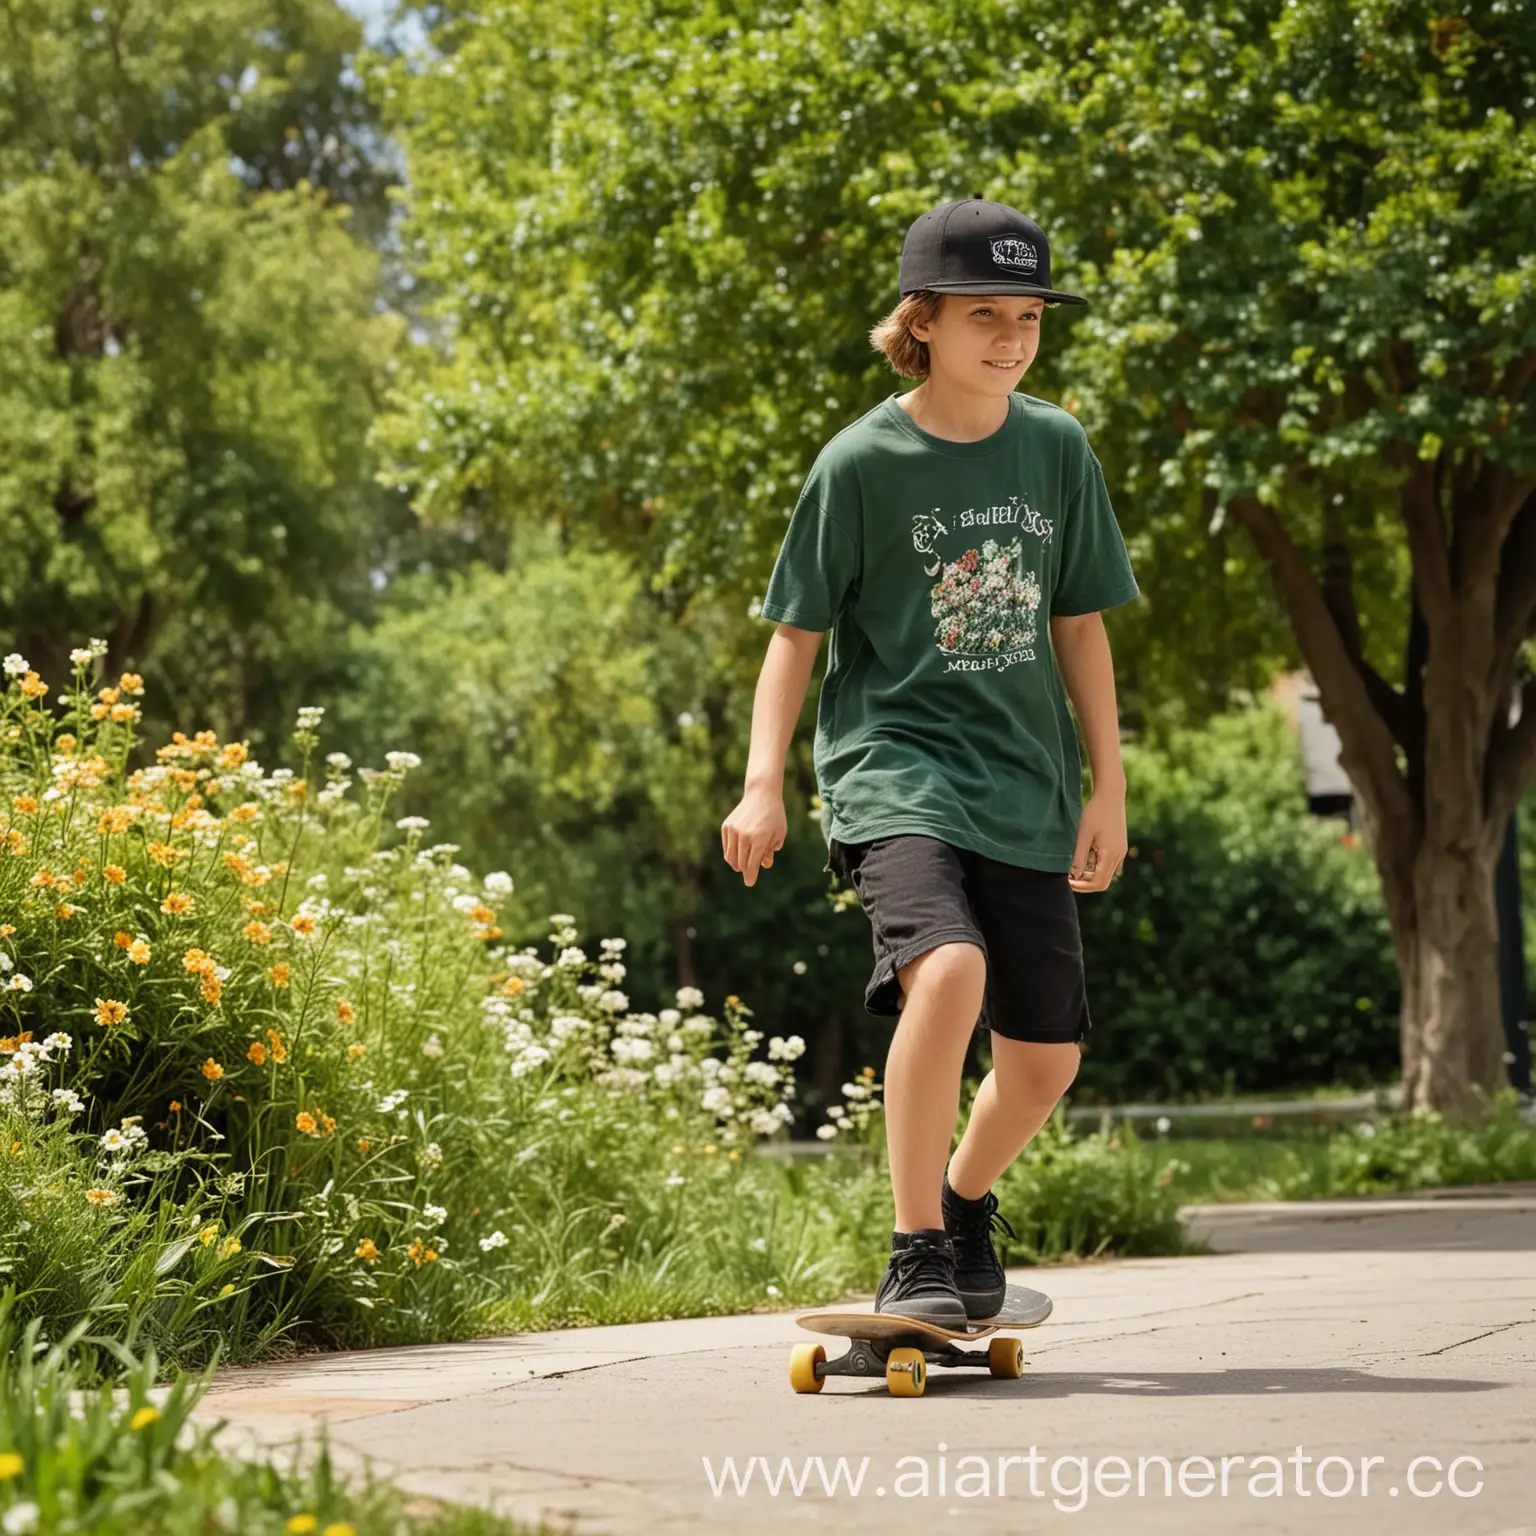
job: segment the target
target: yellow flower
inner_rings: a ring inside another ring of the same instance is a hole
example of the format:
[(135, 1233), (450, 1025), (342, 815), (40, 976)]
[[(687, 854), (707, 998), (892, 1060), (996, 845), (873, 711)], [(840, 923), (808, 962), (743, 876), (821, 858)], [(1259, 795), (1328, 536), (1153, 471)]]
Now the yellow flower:
[(267, 924), (253, 920), (242, 930), (245, 937), (253, 944), (263, 945), (271, 943), (271, 929)]
[(336, 1123), (335, 1119), (328, 1114), (322, 1112), (320, 1117), (323, 1124), (323, 1134), (328, 1135), (333, 1134), (335, 1129)]
[(118, 1192), (102, 1188), (91, 1188), (86, 1191), (86, 1197), (93, 1205), (102, 1206), (118, 1203), (122, 1197)]
[(355, 1018), (355, 1010), (351, 1002), (345, 999), (338, 999), (336, 1006), (338, 1020), (343, 1023), (351, 1023)]
[(24, 793), (13, 798), (13, 806), (18, 812), (28, 815), (35, 815), (38, 810), (38, 802), (32, 795)]
[(202, 1075), (211, 1081), (216, 1081), (223, 1076), (224, 1069), (211, 1055), (205, 1062), (201, 1069)]
[(217, 1237), (218, 1229), (216, 1224), (209, 1224), (200, 1229), (197, 1237), (204, 1246), (210, 1245)]
[(57, 917), (61, 920), (68, 920), (84, 908), (67, 902), (59, 904), (56, 910)]
[(141, 938), (135, 940), (128, 948), (127, 954), (131, 962), (141, 965), (147, 964), (151, 957), (151, 947), (148, 942)]
[(270, 1027), (266, 1032), (266, 1037), (269, 1044), (274, 1061), (280, 1064), (286, 1061), (287, 1057), (286, 1049), (279, 1032)]
[(366, 1046), (359, 1043), (353, 1043), (348, 1046), (348, 1055), (349, 1059), (357, 1059), (363, 1056), (366, 1052)]
[(137, 1431), (143, 1429), (157, 1420), (160, 1415), (158, 1409), (151, 1405), (145, 1405), (135, 1412), (130, 1422), (130, 1430)]
[(186, 971), (195, 973), (200, 972), (211, 967), (214, 963), (211, 956), (201, 948), (193, 947), (186, 950), (183, 957), (183, 966)]
[(364, 1238), (359, 1243), (355, 1251), (356, 1255), (370, 1263), (375, 1262), (378, 1257), (378, 1251), (375, 1242), (370, 1238)]
[(313, 1135), (317, 1128), (317, 1123), (313, 1115), (306, 1111), (300, 1111), (296, 1116), (296, 1125), (301, 1132), (308, 1135)]
[(247, 1055), (248, 1059), (257, 1066), (261, 1066), (265, 1064), (267, 1052), (265, 1047), (260, 1041), (254, 1041), (248, 1046)]
[(104, 880), (111, 884), (120, 885), (126, 881), (126, 870), (120, 866), (109, 864), (104, 867), (102, 872)]
[(228, 1259), (242, 1250), (242, 1245), (239, 1239), (231, 1233), (219, 1247), (219, 1259)]
[(8, 1481), (17, 1476), (24, 1470), (24, 1458), (18, 1454), (13, 1452), (0, 1453), (0, 1482)]
[(223, 748), (219, 761), (219, 766), (225, 768), (239, 767), (247, 760), (248, 750), (244, 743), (230, 743)]
[(144, 686), (142, 676), (132, 673), (124, 673), (120, 678), (118, 687), (125, 693), (142, 694)]
[(354, 1527), (344, 1522), (334, 1522), (326, 1527), (321, 1536), (355, 1536)]
[[(25, 673), (19, 686), (22, 693), (29, 698), (41, 699), (49, 690), (49, 685), (41, 681), (38, 673), (30, 670)], [(55, 742), (56, 747), (64, 739), (61, 735)]]
[(204, 1000), (214, 1006), (220, 1001), (222, 990), (222, 982), (211, 965), (201, 973), (201, 989)]
[(274, 987), (283, 988), (289, 985), (291, 974), (291, 966), (285, 962), (279, 962), (270, 968), (268, 973)]
[(114, 944), (116, 948), (126, 949), (130, 948), (135, 941), (134, 936), (123, 931), (118, 931), (114, 937)]
[(307, 1513), (301, 1513), (290, 1518), (283, 1529), (293, 1536), (304, 1536), (316, 1530), (318, 1523), (316, 1517)]
[(161, 910), (169, 915), (175, 915), (180, 916), (189, 914), (193, 910), (194, 898), (183, 892), (171, 892), (161, 904)]
[(218, 1295), (222, 1298), (234, 1293), (235, 1287), (233, 1283), (227, 1283), (220, 1288)]
[(508, 995), (516, 995), (522, 991), (524, 984), (521, 978), (513, 977), (506, 981), (503, 988), (503, 992)]
[(731, 1161), (736, 1161), (740, 1159), (741, 1153), (739, 1148), (733, 1148), (729, 1151), (728, 1156)]
[(712, 1155), (716, 1153), (717, 1149), (714, 1144), (708, 1144), (701, 1148), (702, 1153), (706, 1155)]
[(151, 841), (148, 845), (148, 851), (155, 862), (165, 868), (171, 868), (187, 851), (161, 841)]
[(95, 1014), (96, 1022), (104, 1027), (110, 1027), (124, 1021), (128, 1015), (128, 1006), (121, 1001), (96, 997), (95, 1002)]
[(294, 915), (289, 924), (293, 931), (300, 934), (307, 935), (313, 932), (316, 925), (314, 917), (310, 914), (301, 912)]
[(179, 1100), (171, 1100), (168, 1107), (169, 1112), (180, 1112), (183, 1106)]
[(368, 1138), (359, 1138), (356, 1143), (359, 1153), (366, 1153), (370, 1144)]

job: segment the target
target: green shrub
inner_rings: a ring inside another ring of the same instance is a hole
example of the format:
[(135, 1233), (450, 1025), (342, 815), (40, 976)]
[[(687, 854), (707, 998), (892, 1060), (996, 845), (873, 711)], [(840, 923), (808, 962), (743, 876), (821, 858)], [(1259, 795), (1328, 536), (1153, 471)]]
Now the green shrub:
[(1487, 1109), (1484, 1119), (1459, 1123), (1429, 1108), (1357, 1123), (1328, 1140), (1323, 1156), (1302, 1160), (1288, 1154), (1255, 1183), (1255, 1198), (1296, 1199), (1393, 1192), (1520, 1180), (1536, 1180), (1536, 1127), (1523, 1118), (1518, 1095), (1509, 1087), (1489, 1096), (1479, 1094)]
[(1093, 1023), (1073, 1095), (1080, 1101), (1169, 1100), (1342, 1085), (1366, 1087), (1393, 1077), (1399, 1069), (1399, 983), (1378, 878), (1364, 845), (1337, 819), (1313, 817), (1306, 808), (1295, 741), (1277, 707), (1267, 703), (1174, 734), (1165, 746), (1126, 748), (1128, 831), (1133, 852), (1112, 888), (1079, 902)]
[[(512, 1536), (518, 1527), (482, 1511), (446, 1506), (426, 1514), (408, 1514), (401, 1493), (369, 1471), (352, 1487), (336, 1476), (323, 1423), (315, 1446), (297, 1446), (299, 1457), (248, 1461), (225, 1457), (213, 1444), (218, 1428), (189, 1417), (211, 1383), (214, 1365), (198, 1378), (180, 1376), (161, 1388), (155, 1353), (138, 1357), (117, 1339), (87, 1332), (94, 1319), (82, 1317), (56, 1343), (46, 1341), (39, 1316), (18, 1327), (22, 1296), (9, 1284), (0, 1297), (0, 1524), (7, 1533), (89, 1531), (95, 1536), (286, 1536), (299, 1531), (321, 1536), (353, 1536), (357, 1531), (407, 1536)], [(86, 1389), (103, 1355), (121, 1364), (118, 1380)]]

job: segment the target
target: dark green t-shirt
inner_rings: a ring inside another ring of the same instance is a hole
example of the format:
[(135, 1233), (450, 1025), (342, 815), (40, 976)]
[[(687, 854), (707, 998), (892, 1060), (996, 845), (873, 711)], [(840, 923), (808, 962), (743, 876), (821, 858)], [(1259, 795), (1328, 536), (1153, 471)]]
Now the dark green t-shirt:
[(917, 426), (892, 395), (829, 440), (810, 469), (771, 576), (760, 615), (801, 629), (833, 632), (813, 743), (824, 839), (852, 843), (903, 833), (923, 833), (1015, 865), (1056, 872), (1070, 870), (1082, 804), (1080, 751), (1053, 651), (1048, 617), (1095, 612), (1127, 601), (1139, 594), (1099, 464), (1077, 419), (1058, 406), (1014, 391), (1003, 427), (972, 443), (942, 439)]

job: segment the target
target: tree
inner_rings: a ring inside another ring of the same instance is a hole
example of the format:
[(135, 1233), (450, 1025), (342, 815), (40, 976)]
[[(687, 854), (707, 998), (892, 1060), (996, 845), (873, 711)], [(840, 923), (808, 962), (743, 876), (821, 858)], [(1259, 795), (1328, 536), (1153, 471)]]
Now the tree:
[[(1401, 1030), (1406, 1101), (1465, 1110), (1474, 1089), (1504, 1082), (1491, 873), (1509, 816), (1536, 771), (1536, 689), (1529, 641), (1536, 630), (1536, 430), (1529, 389), (1536, 362), (1536, 264), (1528, 241), (1536, 214), (1536, 37), (1519, 8), (1481, 5), (1453, 18), (1417, 2), (1341, 8), (1320, 0), (1227, 8), (1218, 20), (1172, 7), (1127, 14), (1106, 34), (1064, 11), (1057, 31), (1065, 160), (1040, 197), (1078, 235), (1081, 281), (1097, 300), (1077, 335), (1074, 382), (1115, 441), (1122, 483), (1134, 498), (1174, 510), (1187, 529), (1236, 520), (1267, 567), (1341, 745), (1382, 881), (1403, 983)], [(1398, 560), (1410, 566), (1411, 595), (1390, 623), (1378, 607)]]
[[(805, 468), (829, 435), (899, 385), (868, 345), (868, 327), (895, 299), (900, 240), (912, 218), (942, 199), (982, 193), (1034, 212), (1051, 236), (1056, 277), (1093, 300), (1085, 312), (1052, 311), (1030, 388), (1080, 415), (1108, 468), (1148, 605), (1116, 625), (1117, 654), (1148, 704), (1207, 712), (1298, 647), (1317, 679), (1370, 827), (1403, 977), (1402, 1049), (1409, 1102), (1456, 1107), (1500, 1073), (1490, 869), (1504, 819), (1536, 766), (1536, 708), (1507, 719), (1536, 600), (1529, 381), (1533, 354), (1531, 30), (1496, 0), (1466, 18), (1438, 19), (1422, 0), (1380, 0), (1352, 11), (1318, 0), (1200, 9), (1031, 4), (976, 0), (919, 9), (879, 0), (786, 8), (502, 0), (466, 11), (434, 4), (436, 55), (378, 70), (374, 82), (413, 162), (408, 238), (437, 290), (449, 344), (413, 369), (380, 433), (425, 516), (556, 514), (588, 536), (630, 547), (679, 621), (709, 604), (751, 614)], [(1386, 681), (1407, 651), (1404, 686)]]
[(370, 595), (363, 549), (373, 500), (366, 436), (398, 327), (375, 311), (377, 256), (347, 229), (350, 214), (378, 220), (381, 179), (367, 158), (365, 104), (343, 84), (346, 54), (361, 44), (361, 26), (332, 0), (10, 1), (0, 18), (0, 367), (0, 633), (59, 685), (70, 648), (99, 633), (111, 642), (108, 667), (132, 667), (171, 692), (169, 714), (240, 733), (265, 713), (301, 703), (305, 676), (325, 667), (326, 639), (342, 632), (342, 610)]

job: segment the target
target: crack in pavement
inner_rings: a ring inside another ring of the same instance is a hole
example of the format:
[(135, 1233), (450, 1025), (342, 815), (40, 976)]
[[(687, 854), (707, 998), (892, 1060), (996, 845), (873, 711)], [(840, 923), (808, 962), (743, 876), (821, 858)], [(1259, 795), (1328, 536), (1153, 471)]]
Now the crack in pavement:
[(1419, 1352), (1419, 1357), (1427, 1357), (1441, 1354), (1470, 1343), (1493, 1336), (1513, 1328), (1529, 1326), (1535, 1319), (1523, 1319), (1501, 1325), (1467, 1339), (1432, 1350)]

